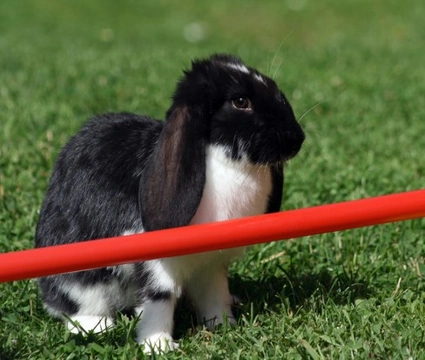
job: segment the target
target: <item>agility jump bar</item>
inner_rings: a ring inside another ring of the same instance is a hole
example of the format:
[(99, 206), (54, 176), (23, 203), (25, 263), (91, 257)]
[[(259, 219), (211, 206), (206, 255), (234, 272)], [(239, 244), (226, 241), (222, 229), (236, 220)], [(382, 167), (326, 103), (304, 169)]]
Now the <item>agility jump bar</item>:
[(250, 245), (277, 240), (284, 240), (301, 237), (425, 217), (425, 189), (368, 198), (293, 210), (226, 221), (161, 230), (132, 235), (122, 236), (49, 247), (12, 252), (0, 254), (0, 282), (5, 282), (118, 265), (161, 258), (173, 257)]

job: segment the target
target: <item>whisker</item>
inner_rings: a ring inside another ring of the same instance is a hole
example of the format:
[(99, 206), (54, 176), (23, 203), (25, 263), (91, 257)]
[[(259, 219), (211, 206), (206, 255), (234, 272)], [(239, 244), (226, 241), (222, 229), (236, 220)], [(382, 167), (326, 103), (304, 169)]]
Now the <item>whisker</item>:
[(277, 75), (278, 74), (283, 63), (283, 60), (281, 60), (277, 68), (272, 77), (273, 80), (275, 80)]
[[(291, 29), (288, 34), (286, 34), (280, 43), (279, 47), (278, 48), (273, 57), (270, 67), (270, 71), (272, 70), (277, 56), (281, 49), (284, 43), (287, 39), (292, 33), (295, 30)], [(268, 71), (266, 75), (270, 77), (270, 73)], [(271, 78), (274, 79), (274, 78), (275, 77)], [(281, 63), (279, 66), (280, 67)], [(275, 73), (276, 75), (276, 72)]]
[(322, 104), (326, 102), (327, 101), (322, 101), (320, 102), (319, 102), (312, 107), (310, 109), (305, 112), (304, 113), (298, 120), (299, 124), (303, 118), (309, 113), (317, 107)]
[(266, 75), (269, 77), (270, 72), (268, 72), (272, 69), (269, 68), (270, 64), (270, 59), (268, 54), (267, 58), (266, 71)]

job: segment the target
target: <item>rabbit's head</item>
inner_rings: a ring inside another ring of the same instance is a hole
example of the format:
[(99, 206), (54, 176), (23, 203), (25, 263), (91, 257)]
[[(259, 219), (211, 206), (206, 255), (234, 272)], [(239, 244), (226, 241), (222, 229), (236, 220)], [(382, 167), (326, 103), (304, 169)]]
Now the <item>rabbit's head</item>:
[(205, 181), (206, 157), (206, 145), (221, 146), (230, 159), (248, 161), (253, 164), (272, 165), (281, 169), (282, 163), (296, 155), (304, 140), (304, 133), (295, 118), (291, 106), (274, 81), (252, 68), (245, 66), (239, 58), (230, 55), (216, 54), (205, 60), (196, 60), (178, 83), (164, 126), (142, 177), (139, 196), (143, 221), (146, 230), (150, 230), (187, 225), (194, 215), (201, 199)]
[(186, 108), (195, 114), (197, 124), (191, 126), (197, 126), (209, 143), (225, 146), (232, 158), (237, 159), (246, 156), (252, 163), (271, 164), (284, 161), (296, 155), (300, 149), (304, 138), (304, 133), (295, 118), (291, 107), (285, 96), (273, 80), (252, 68), (245, 66), (239, 58), (229, 55), (217, 54), (208, 59), (193, 62), (191, 70), (187, 71), (178, 85), (174, 98), (174, 102), (169, 114), (176, 109)]

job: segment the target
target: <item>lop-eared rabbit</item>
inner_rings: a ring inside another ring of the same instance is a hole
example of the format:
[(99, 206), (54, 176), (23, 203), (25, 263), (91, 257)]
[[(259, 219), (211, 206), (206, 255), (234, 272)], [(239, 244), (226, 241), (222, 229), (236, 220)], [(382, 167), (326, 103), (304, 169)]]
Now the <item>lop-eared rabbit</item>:
[[(304, 140), (304, 133), (295, 118), (289, 102), (273, 80), (247, 65), (234, 55), (216, 54), (207, 59), (194, 61), (178, 83), (164, 122), (146, 116), (127, 113), (110, 113), (94, 117), (67, 143), (58, 157), (41, 211), (36, 233), (36, 248), (203, 223), (219, 221), (279, 211), (282, 199), (284, 163), (297, 154)], [(177, 300), (183, 291), (194, 304), (199, 321), (211, 329), (226, 319), (235, 323), (231, 308), (233, 300), (228, 288), (227, 269), (230, 261), (242, 253), (242, 248), (155, 260), (45, 277), (38, 280), (44, 304), (50, 314), (62, 318), (71, 331), (101, 331), (112, 326), (116, 312), (133, 312), (139, 319), (137, 326), (137, 341), (146, 352), (171, 350), (177, 347), (172, 337), (174, 311)]]

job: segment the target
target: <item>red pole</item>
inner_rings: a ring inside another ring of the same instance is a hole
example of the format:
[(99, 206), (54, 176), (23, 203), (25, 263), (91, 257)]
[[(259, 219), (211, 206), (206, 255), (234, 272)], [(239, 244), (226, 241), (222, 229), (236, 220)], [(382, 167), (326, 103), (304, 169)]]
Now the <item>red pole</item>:
[(425, 217), (425, 189), (408, 192), (319, 206), (227, 221), (191, 226), (99, 240), (0, 254), (0, 282), (3, 282), (96, 268), (146, 260), (190, 254), (249, 245), (276, 240), (281, 240), (392, 222)]

